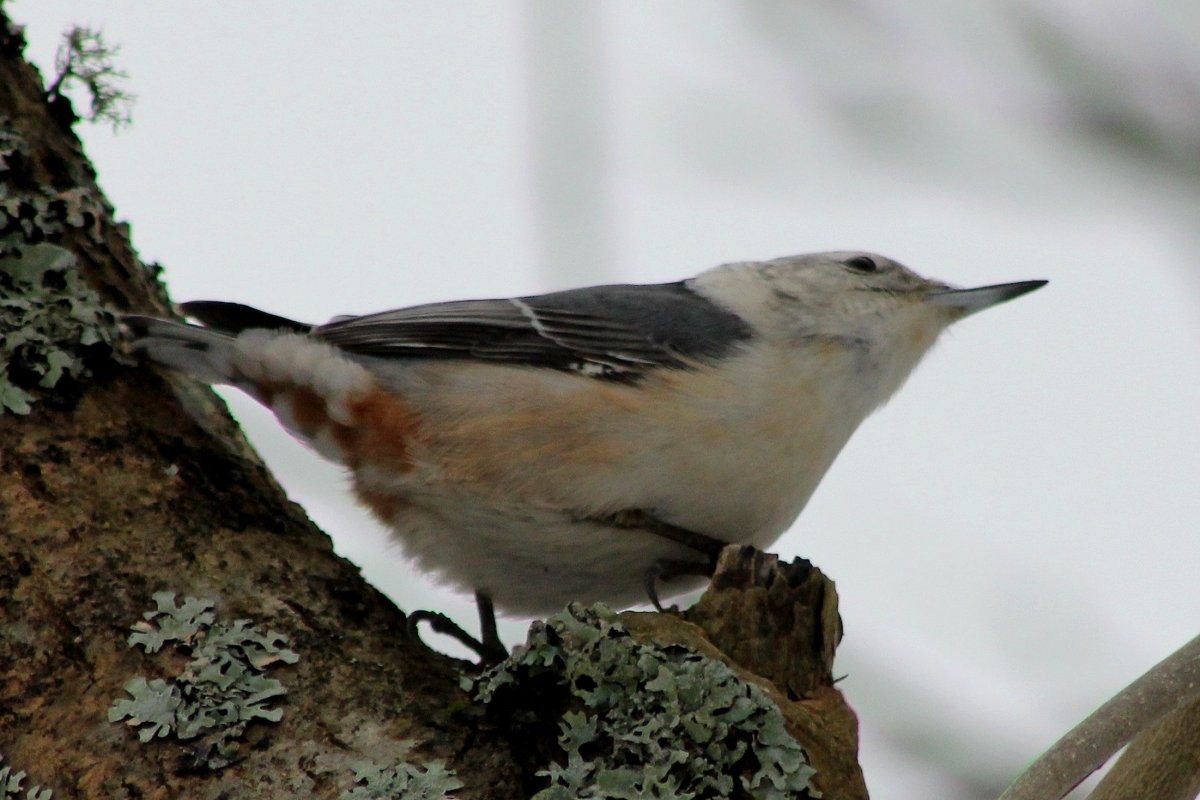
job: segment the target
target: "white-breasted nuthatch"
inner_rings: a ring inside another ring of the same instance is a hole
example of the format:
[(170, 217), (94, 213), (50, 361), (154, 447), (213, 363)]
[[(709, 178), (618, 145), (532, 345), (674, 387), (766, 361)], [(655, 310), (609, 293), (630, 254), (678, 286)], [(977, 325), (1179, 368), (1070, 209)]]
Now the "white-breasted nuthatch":
[(521, 298), (438, 303), (307, 325), (232, 303), (185, 303), (182, 310), (208, 327), (142, 317), (127, 317), (137, 347), (153, 359), (209, 382), (237, 385), (272, 410), (291, 433), (350, 470), (356, 496), (384, 522), (419, 566), (455, 586), (476, 591), (485, 619), (484, 647), (494, 653), (500, 644), (486, 624), (492, 601), (508, 613), (543, 614), (574, 600), (626, 605), (644, 600), (657, 574), (673, 593), (693, 588), (722, 543), (769, 545), (790, 526), (855, 428), (898, 389), (943, 329), (959, 318), (1043, 286), (1040, 280), (963, 290), (921, 277), (891, 259), (864, 252), (834, 252), (724, 265), (675, 284), (599, 286)]

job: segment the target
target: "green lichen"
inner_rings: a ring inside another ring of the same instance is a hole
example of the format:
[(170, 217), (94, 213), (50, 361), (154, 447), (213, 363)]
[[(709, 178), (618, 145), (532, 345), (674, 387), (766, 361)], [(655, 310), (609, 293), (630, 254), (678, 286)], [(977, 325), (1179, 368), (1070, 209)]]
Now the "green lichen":
[(61, 398), (76, 396), (83, 381), (91, 376), (93, 364), (112, 355), (117, 332), (115, 314), (101, 306), (99, 298), (83, 281), (76, 270), (74, 256), (67, 250), (47, 243), (14, 245), (10, 240), (0, 240), (0, 327), (4, 334), (0, 339), (0, 413), (28, 414), (38, 394)]
[(103, 223), (111, 217), (111, 209), (92, 187), (92, 176), (85, 161), (64, 163), (58, 180), (69, 182), (66, 188), (37, 181), (34, 177), (38, 170), (28, 142), (13, 126), (10, 117), (0, 115), (0, 256), (23, 244), (30, 245), (58, 241), (65, 232), (71, 229), (83, 232), (92, 242), (103, 243)]
[[(53, 791), (36, 785), (25, 787), (26, 772), (22, 771), (13, 772), (11, 767), (0, 764), (0, 800), (51, 800)], [(4, 761), (3, 754), (0, 754), (0, 762)]]
[(102, 224), (110, 214), (94, 192), (78, 185), (63, 189), (36, 182), (33, 177), (37, 170), (28, 144), (7, 118), (0, 116), (0, 334), (0, 413), (26, 414), (37, 397), (47, 398), (68, 408), (80, 394), (83, 380), (92, 376), (95, 366), (108, 361), (114, 351), (117, 329), (114, 313), (102, 307), (98, 296), (80, 276), (73, 253), (57, 245), (68, 231), (81, 233), (94, 243), (103, 241)]
[[(440, 800), (464, 785), (447, 766), (443, 760), (436, 759), (419, 765), (405, 761), (385, 766), (369, 759), (353, 765), (356, 786), (342, 793), (338, 800)], [(409, 743), (400, 743), (405, 752), (409, 749)]]
[(815, 773), (801, 747), (785, 729), (782, 713), (760, 688), (741, 679), (725, 664), (678, 646), (663, 647), (639, 642), (620, 624), (614, 612), (603, 606), (582, 607), (574, 604), (543, 623), (533, 623), (527, 642), (506, 661), (478, 677), (464, 679), (464, 686), (481, 704), (511, 709), (525, 695), (549, 696), (559, 689), (568, 693), (568, 709), (560, 715), (557, 746), (561, 756), (538, 773), (548, 784), (534, 796), (536, 800), (569, 800), (575, 798), (658, 798), (676, 800), (745, 796), (762, 800), (821, 796), (808, 782)]
[(9, 173), (26, 163), (29, 155), (29, 149), (27, 141), (15, 131), (8, 127), (8, 117), (0, 117), (0, 174)]
[(274, 631), (261, 631), (246, 619), (227, 624), (217, 620), (211, 600), (187, 597), (177, 606), (174, 593), (163, 592), (153, 595), (157, 609), (144, 614), (144, 620), (134, 624), (128, 644), (153, 654), (169, 643), (193, 655), (181, 673), (167, 679), (136, 676), (123, 687), (130, 697), (116, 699), (108, 711), (109, 722), (123, 722), (136, 729), (143, 743), (159, 738), (186, 741), (203, 738), (203, 747), (192, 748), (193, 758), (211, 770), (232, 764), (246, 729), (253, 721), (279, 722), (283, 710), (270, 704), (287, 692), (278, 680), (264, 676), (265, 671), (277, 663), (295, 663), (300, 656), (284, 647), (288, 638)]
[(132, 625), (133, 632), (127, 642), (131, 647), (140, 646), (148, 653), (158, 652), (166, 643), (177, 642), (190, 647), (198, 636), (208, 631), (216, 620), (213, 603), (205, 599), (186, 597), (179, 606), (175, 606), (173, 593), (163, 592), (153, 595), (157, 609), (143, 613), (144, 620)]

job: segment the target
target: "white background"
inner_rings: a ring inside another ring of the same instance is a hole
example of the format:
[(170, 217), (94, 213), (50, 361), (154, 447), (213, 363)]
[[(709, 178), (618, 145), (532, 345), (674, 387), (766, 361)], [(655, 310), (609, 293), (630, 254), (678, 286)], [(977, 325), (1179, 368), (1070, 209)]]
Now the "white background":
[[(900, 395), (857, 433), (778, 552), (809, 557), (838, 582), (847, 636), (839, 655), (840, 686), (862, 718), (862, 759), (874, 798), (989, 797), (1065, 729), (1200, 628), (1200, 298), (1197, 279), (1200, 201), (1200, 13), (1192, 2), (923, 3), (634, 3), (173, 3), (16, 0), (8, 12), (27, 27), (31, 56), (49, 72), (59, 32), (73, 22), (102, 26), (138, 96), (133, 127), (119, 133), (82, 125), (87, 150), (145, 260), (162, 262), (175, 299), (235, 299), (305, 321), (442, 299), (520, 294), (599, 282), (675, 280), (721, 262), (828, 249), (871, 248), (961, 286), (1048, 277), (1048, 288), (963, 323), (936, 348)], [(370, 578), (405, 608), (437, 608), (473, 624), (471, 601), (426, 583), (348, 497), (343, 476), (290, 440), (254, 404), (230, 395), (231, 406), (286, 487)], [(524, 637), (524, 620), (503, 625), (510, 644)]]

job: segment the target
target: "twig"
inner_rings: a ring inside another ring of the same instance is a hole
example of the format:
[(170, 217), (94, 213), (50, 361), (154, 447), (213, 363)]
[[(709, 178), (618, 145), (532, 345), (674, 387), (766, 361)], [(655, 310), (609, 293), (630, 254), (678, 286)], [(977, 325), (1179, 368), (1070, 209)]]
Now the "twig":
[(1118, 750), (1140, 732), (1180, 706), (1200, 696), (1200, 636), (1197, 636), (1144, 674), (1103, 705), (1059, 740), (1001, 794), (999, 800), (1059, 800), (1104, 763)]
[(1193, 800), (1200, 791), (1200, 694), (1191, 701), (1175, 709), (1136, 737), (1087, 800), (1135, 800), (1141, 798), (1153, 798), (1157, 800)]

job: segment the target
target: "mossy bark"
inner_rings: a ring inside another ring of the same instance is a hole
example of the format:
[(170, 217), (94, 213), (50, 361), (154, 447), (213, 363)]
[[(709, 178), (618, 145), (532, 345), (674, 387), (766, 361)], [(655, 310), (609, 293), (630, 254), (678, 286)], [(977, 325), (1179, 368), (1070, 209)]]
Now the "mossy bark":
[[(407, 635), (405, 615), (332, 550), (329, 539), (283, 494), (212, 393), (186, 380), (168, 378), (149, 368), (112, 365), (89, 383), (43, 397), (27, 416), (0, 415), (0, 750), (6, 763), (62, 798), (336, 797), (352, 785), (351, 765), (367, 757), (386, 764), (412, 742), (411, 760), (445, 759), (464, 783), (461, 798), (518, 798), (528, 784), (501, 733), (480, 729), (457, 712), (470, 702), (457, 683), (459, 663), (430, 652)], [(160, 590), (213, 599), (223, 619), (245, 618), (286, 635), (301, 661), (270, 671), (288, 688), (280, 723), (251, 723), (233, 765), (208, 769), (194, 742), (140, 741), (131, 728), (107, 720), (108, 709), (134, 675), (157, 676), (188, 661), (184, 653), (147, 654), (126, 645), (130, 626), (154, 606), (151, 595)], [(85, 279), (115, 311), (168, 313), (155, 271), (142, 264), (130, 244), (127, 227), (114, 221), (63, 105), (47, 105), (41, 78), (23, 59), (23, 38), (0, 17), (0, 117), (29, 146), (17, 169), (0, 172), (8, 196), (82, 189), (92, 201), (90, 216), (48, 237), (74, 254)], [(816, 644), (789, 645), (779, 652), (823, 651), (828, 656), (783, 679), (771, 673), (780, 701), (796, 705), (794, 733), (818, 758), (818, 780), (828, 799), (866, 797), (856, 762), (854, 718), (830, 680), (829, 619), (836, 619), (836, 596), (819, 591), (828, 602), (809, 609), (788, 602), (786, 612), (816, 615), (804, 623), (754, 624), (772, 635), (824, 635)], [(701, 624), (711, 630), (734, 630), (746, 620), (747, 607), (736, 601), (711, 612)], [(674, 640), (690, 623), (664, 614), (656, 622), (663, 640)], [(774, 614), (783, 606), (758, 598), (755, 613)]]

